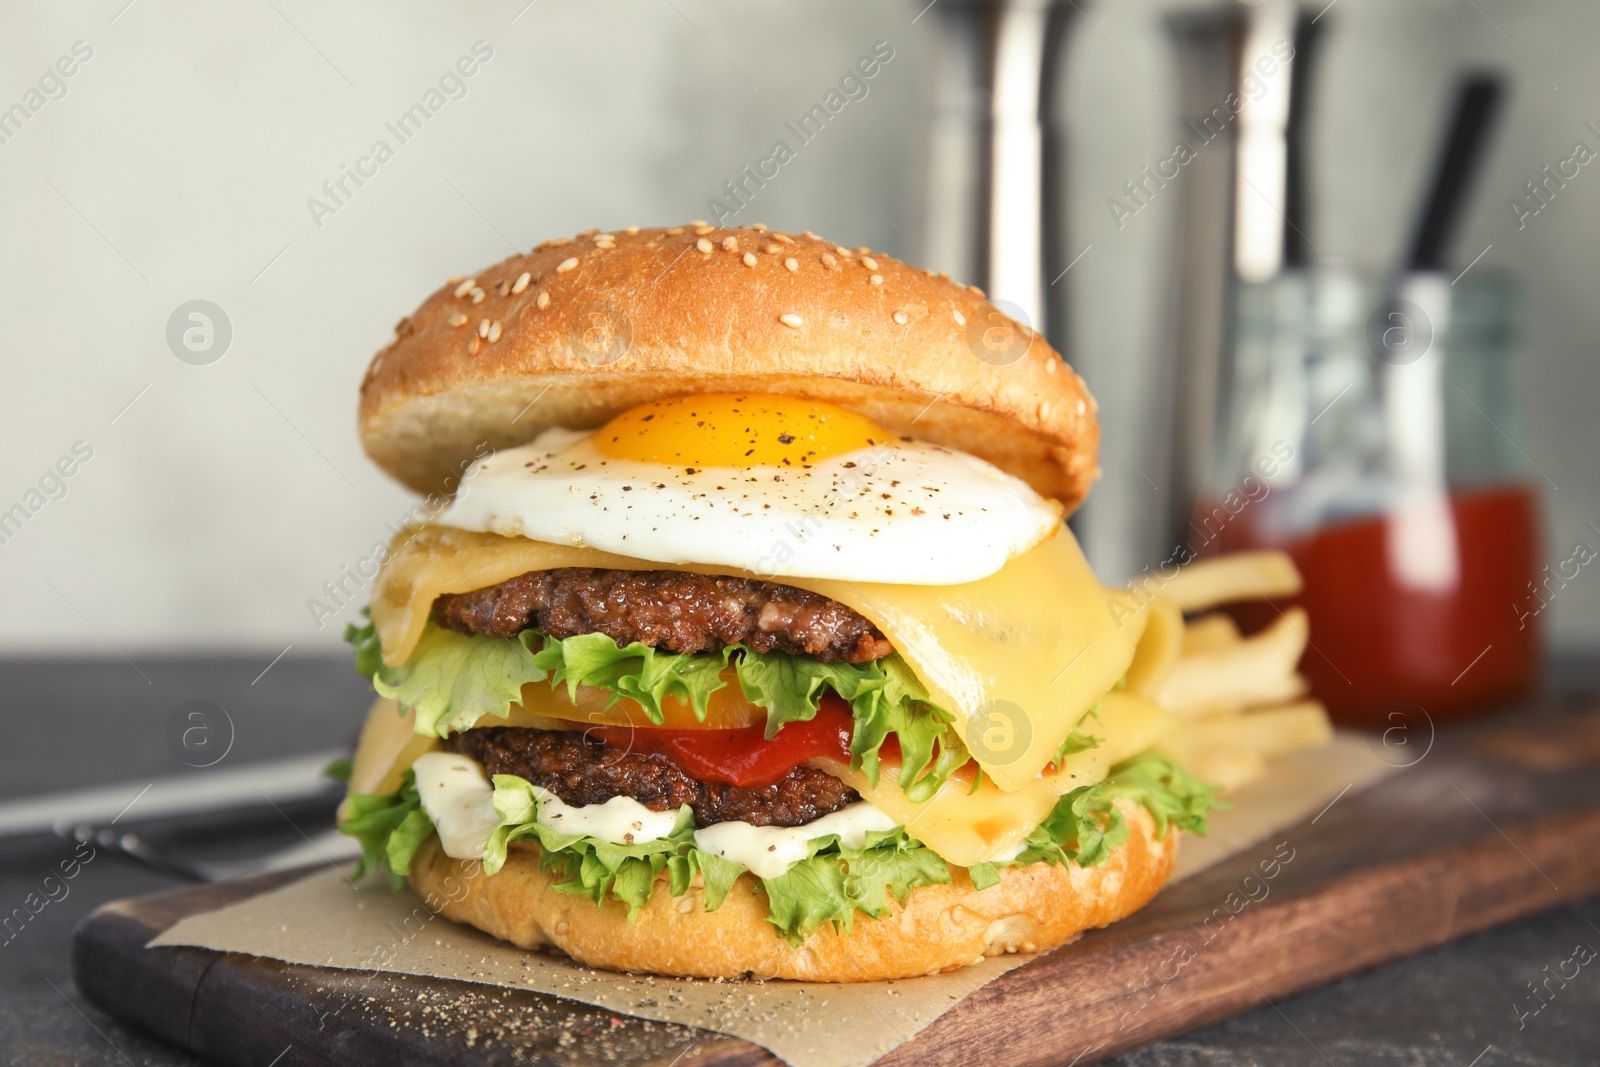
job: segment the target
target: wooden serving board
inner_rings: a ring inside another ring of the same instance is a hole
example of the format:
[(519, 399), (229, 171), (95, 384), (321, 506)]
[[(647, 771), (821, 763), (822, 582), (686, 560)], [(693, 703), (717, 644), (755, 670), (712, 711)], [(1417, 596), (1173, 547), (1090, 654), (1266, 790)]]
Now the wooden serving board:
[[(1316, 817), (1164, 891), (1136, 916), (1047, 954), (981, 988), (879, 1063), (887, 1065), (1088, 1063), (1240, 1013), (1358, 970), (1600, 890), (1600, 707), (1543, 708), (1440, 734), (1422, 756), (1427, 737), (1392, 751), (1415, 763), (1369, 790), (1342, 797)], [(361, 1062), (436, 1064), (614, 1063), (626, 1067), (775, 1063), (764, 1048), (710, 1031), (634, 1018), (560, 998), (504, 988), (409, 976), (333, 970), (192, 948), (144, 948), (149, 939), (186, 916), (226, 905), (282, 884), (296, 874), (279, 874), (238, 883), (174, 891), (105, 905), (84, 921), (73, 940), (73, 974), (80, 990), (111, 1013), (219, 1064), (291, 1066)]]

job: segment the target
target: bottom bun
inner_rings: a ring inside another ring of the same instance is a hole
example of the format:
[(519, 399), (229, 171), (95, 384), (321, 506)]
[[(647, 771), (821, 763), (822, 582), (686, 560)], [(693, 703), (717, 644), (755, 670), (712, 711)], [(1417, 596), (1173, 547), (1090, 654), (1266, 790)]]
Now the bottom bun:
[(747, 975), (822, 982), (872, 981), (939, 973), (1003, 953), (1043, 951), (1066, 943), (1084, 931), (1113, 923), (1147, 904), (1170, 875), (1177, 854), (1177, 829), (1157, 841), (1151, 816), (1141, 807), (1119, 799), (1131, 835), (1103, 864), (1089, 868), (1038, 864), (1001, 870), (1001, 882), (981, 891), (973, 887), (964, 870), (954, 870), (952, 883), (918, 888), (884, 920), (857, 914), (850, 934), (824, 926), (793, 947), (766, 921), (767, 907), (754, 876), (742, 876), (717, 911), (705, 912), (702, 888), (695, 884), (682, 897), (671, 897), (664, 873), (634, 923), (628, 922), (626, 905), (610, 897), (602, 904), (554, 889), (555, 874), (540, 869), (537, 844), (513, 844), (503, 869), (489, 877), (477, 862), (450, 859), (432, 838), (415, 854), (410, 878), (415, 889), (438, 913), (526, 949), (554, 949), (595, 968), (666, 975), (733, 978)]

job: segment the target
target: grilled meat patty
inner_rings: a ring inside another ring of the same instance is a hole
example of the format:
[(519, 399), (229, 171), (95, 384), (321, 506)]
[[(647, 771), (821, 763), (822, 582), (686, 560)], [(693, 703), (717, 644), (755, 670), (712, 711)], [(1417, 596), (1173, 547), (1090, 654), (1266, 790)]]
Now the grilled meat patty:
[(433, 607), (438, 623), (458, 632), (510, 637), (530, 628), (559, 639), (598, 631), (625, 645), (637, 641), (676, 653), (714, 651), (739, 643), (757, 652), (776, 651), (810, 656), (822, 662), (865, 662), (888, 655), (893, 647), (878, 629), (853, 609), (823, 596), (789, 586), (752, 579), (662, 570), (641, 571), (581, 568), (533, 571), (474, 592), (440, 596)]
[(570, 806), (601, 804), (615, 796), (629, 796), (655, 811), (673, 810), (686, 803), (692, 807), (697, 825), (702, 827), (721, 822), (743, 821), (754, 825), (788, 827), (803, 825), (859, 801), (861, 796), (843, 782), (823, 771), (799, 766), (775, 784), (754, 789), (699, 781), (683, 772), (668, 755), (638, 753), (609, 745), (580, 731), (551, 731), (513, 727), (494, 727), (466, 730), (447, 741), (454, 750), (482, 762), (488, 774), (512, 774), (548, 790)]

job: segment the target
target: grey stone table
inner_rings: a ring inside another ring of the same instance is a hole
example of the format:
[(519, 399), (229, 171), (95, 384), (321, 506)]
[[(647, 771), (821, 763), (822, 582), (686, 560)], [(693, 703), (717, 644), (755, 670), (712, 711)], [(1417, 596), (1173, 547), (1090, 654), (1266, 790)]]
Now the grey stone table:
[[(1120, 1058), (1118, 1067), (1245, 1067), (1249, 1065), (1472, 1067), (1600, 1065), (1600, 959), (1538, 1002), (1528, 990), (1584, 945), (1600, 951), (1600, 900), (1592, 899), (1498, 928)], [(368, 701), (364, 683), (344, 659), (282, 660), (263, 675), (264, 659), (211, 658), (139, 662), (138, 671), (123, 661), (0, 661), (0, 797), (190, 771), (168, 744), (168, 719), (187, 700), (208, 700), (226, 709), (235, 733), (228, 761), (241, 763), (350, 744)], [(182, 884), (116, 855), (102, 852), (20, 930), (0, 932), (0, 1061), (7, 1064), (170, 1065), (198, 1063), (191, 1056), (116, 1022), (82, 999), (71, 985), (67, 949), (74, 924), (105, 901)], [(72, 850), (64, 841), (0, 844), (0, 916), (17, 907)], [(298, 816), (299, 830), (278, 816), (196, 845), (213, 855), (250, 854), (292, 843), (331, 822), (331, 812)], [(1552, 688), (1600, 693), (1600, 663), (1563, 663), (1551, 668)], [(279, 1050), (262, 1049), (261, 1066), (268, 1067)], [(294, 1067), (292, 1049), (276, 1067)]]

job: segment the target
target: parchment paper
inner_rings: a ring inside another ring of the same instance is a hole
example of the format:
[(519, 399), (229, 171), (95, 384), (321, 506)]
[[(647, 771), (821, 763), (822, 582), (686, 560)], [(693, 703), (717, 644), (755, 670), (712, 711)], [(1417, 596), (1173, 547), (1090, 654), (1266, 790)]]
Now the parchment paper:
[[(1026, 955), (1001, 956), (948, 974), (880, 983), (830, 984), (777, 981), (716, 981), (624, 975), (587, 968), (560, 957), (524, 951), (433, 915), (411, 892), (392, 893), (379, 878), (352, 888), (340, 870), (330, 869), (238, 904), (183, 920), (150, 942), (150, 947), (182, 945), (274, 958), (299, 964), (447, 978), (552, 994), (625, 1014), (732, 1034), (763, 1046), (794, 1067), (863, 1067), (912, 1038), (966, 995), (1031, 959)], [(1212, 814), (1210, 836), (1184, 838), (1173, 881), (1187, 877), (1306, 818), (1392, 772), (1360, 736), (1340, 732), (1329, 745), (1271, 761), (1266, 776), (1229, 797), (1233, 809)]]

